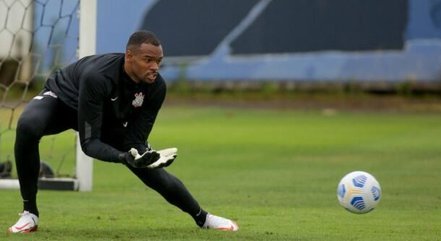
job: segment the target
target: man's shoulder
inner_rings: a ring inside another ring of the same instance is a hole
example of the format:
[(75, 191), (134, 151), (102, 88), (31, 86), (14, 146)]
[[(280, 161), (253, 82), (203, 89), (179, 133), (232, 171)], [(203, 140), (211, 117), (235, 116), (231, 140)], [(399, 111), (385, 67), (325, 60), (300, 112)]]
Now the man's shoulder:
[(78, 63), (78, 69), (83, 69), (81, 71), (84, 75), (98, 77), (111, 77), (118, 76), (122, 66), (124, 58), (124, 54), (120, 53), (112, 53), (110, 54), (93, 55), (82, 58)]
[(122, 53), (106, 53), (108, 54), (104, 54), (92, 55), (81, 58), (78, 62), (78, 64), (85, 64), (85, 65), (94, 67), (99, 66), (107, 66), (112, 64), (113, 63), (117, 64), (121, 64), (124, 58), (124, 54)]
[(159, 73), (155, 82), (159, 85), (162, 86), (166, 84), (166, 83), (162, 75), (160, 74)]

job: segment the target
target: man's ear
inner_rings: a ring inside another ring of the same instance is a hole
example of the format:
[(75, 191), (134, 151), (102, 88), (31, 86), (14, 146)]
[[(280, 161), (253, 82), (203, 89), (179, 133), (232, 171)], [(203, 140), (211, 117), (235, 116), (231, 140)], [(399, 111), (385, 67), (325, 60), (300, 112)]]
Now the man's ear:
[(128, 49), (127, 49), (125, 53), (125, 60), (127, 61), (132, 59), (134, 55), (132, 50)]

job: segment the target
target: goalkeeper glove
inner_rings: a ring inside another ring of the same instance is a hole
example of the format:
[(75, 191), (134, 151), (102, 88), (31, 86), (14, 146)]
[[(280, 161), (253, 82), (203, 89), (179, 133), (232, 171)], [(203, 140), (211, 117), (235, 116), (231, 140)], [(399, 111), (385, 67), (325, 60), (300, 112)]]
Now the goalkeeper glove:
[(126, 153), (122, 153), (121, 159), (131, 166), (135, 168), (151, 168), (149, 169), (165, 167), (170, 165), (174, 161), (177, 156), (177, 148), (171, 148), (165, 149), (160, 151), (148, 150), (141, 155), (138, 152), (136, 148), (132, 148)]
[(159, 159), (160, 157), (159, 153), (153, 150), (148, 150), (141, 155), (138, 153), (137, 149), (133, 148), (131, 148), (127, 153), (123, 153), (120, 155), (120, 159), (124, 162), (131, 166), (135, 168), (145, 168)]
[(154, 162), (147, 167), (151, 168), (155, 168), (166, 167), (172, 164), (175, 159), (176, 159), (177, 155), (177, 148), (168, 148), (166, 149), (165, 149), (157, 151), (158, 154), (159, 152), (160, 158), (155, 162)]

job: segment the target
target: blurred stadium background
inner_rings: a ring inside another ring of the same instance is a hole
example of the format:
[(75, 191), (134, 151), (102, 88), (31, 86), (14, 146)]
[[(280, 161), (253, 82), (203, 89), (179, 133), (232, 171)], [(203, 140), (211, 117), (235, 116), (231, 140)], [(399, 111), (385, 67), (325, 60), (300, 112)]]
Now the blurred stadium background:
[[(171, 81), (181, 78), (203, 81), (220, 81), (243, 80), (247, 81), (332, 82), (394, 83), (399, 82), (439, 83), (441, 79), (441, 0), (402, 0), (390, 1), (374, 0), (370, 1), (352, 0), (252, 0), (236, 1), (232, 0), (214, 1), (174, 0), (152, 1), (135, 1), (129, 6), (117, 0), (112, 0), (98, 6), (98, 52), (123, 51), (126, 36), (136, 29), (150, 29), (156, 32), (163, 41), (168, 61), (162, 72)], [(131, 14), (120, 13), (120, 9), (124, 9)], [(122, 14), (125, 18), (116, 18)]]
[[(324, 82), (395, 83), (407, 82), (438, 85), (441, 80), (441, 0), (402, 0), (390, 1), (374, 0), (370, 1), (352, 0), (238, 0), (132, 0), (129, 4), (121, 0), (99, 0), (97, 8), (97, 53), (116, 52), (124, 51), (127, 35), (138, 29), (148, 29), (157, 33), (162, 40), (167, 58), (162, 73), (170, 82), (180, 79), (203, 81), (272, 81), (317, 83)], [(2, 0), (0, 6), (2, 17), (17, 13), (14, 24), (2, 19), (0, 56), (11, 56), (11, 49), (17, 48), (33, 37), (35, 51), (44, 57), (39, 59), (38, 68), (49, 69), (72, 61), (76, 56), (78, 29), (78, 19), (75, 12), (79, 5), (78, 0), (56, 1), (35, 1), (31, 8), (30, 1)], [(31, 30), (16, 29), (21, 25), (23, 8), (33, 16), (28, 19)], [(5, 65), (3, 61), (0, 77), (3, 84), (13, 80), (5, 80)], [(21, 43), (17, 43), (17, 36), (22, 36)]]

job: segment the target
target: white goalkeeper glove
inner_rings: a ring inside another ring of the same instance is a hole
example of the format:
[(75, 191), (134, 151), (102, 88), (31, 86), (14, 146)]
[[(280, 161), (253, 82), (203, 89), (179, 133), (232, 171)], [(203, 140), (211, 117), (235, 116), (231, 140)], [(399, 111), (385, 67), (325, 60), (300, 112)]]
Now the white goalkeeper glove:
[(142, 154), (142, 155), (138, 153), (137, 149), (131, 148), (127, 154), (125, 155), (124, 159), (127, 163), (133, 167), (138, 168), (151, 168), (149, 169), (165, 167), (170, 165), (174, 161), (177, 156), (177, 148), (169, 148), (158, 151), (148, 150)]
[(149, 165), (158, 160), (160, 157), (159, 153), (155, 151), (149, 149), (146, 151), (141, 155), (138, 153), (137, 149), (133, 148), (131, 148), (128, 152), (120, 154), (120, 157), (119, 157), (122, 162), (127, 164), (135, 168), (145, 168)]
[(156, 152), (159, 153), (160, 157), (156, 162), (154, 162), (147, 167), (149, 168), (153, 168), (166, 167), (172, 164), (175, 159), (176, 159), (177, 155), (177, 148), (165, 148), (167, 149), (163, 149)]

